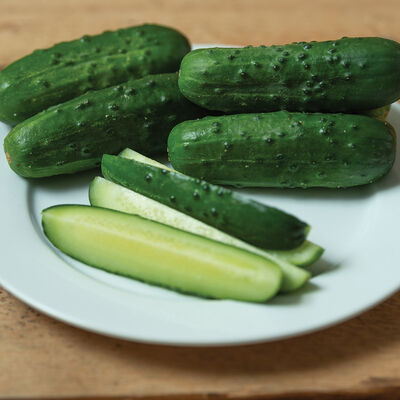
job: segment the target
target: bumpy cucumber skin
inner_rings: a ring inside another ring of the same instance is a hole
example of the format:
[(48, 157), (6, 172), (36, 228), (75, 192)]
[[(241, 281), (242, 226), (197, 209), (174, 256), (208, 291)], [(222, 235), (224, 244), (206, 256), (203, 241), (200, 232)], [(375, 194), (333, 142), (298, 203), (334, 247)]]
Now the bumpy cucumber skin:
[(190, 100), (208, 109), (234, 113), (257, 112), (269, 112), (279, 110), (321, 112), (356, 112), (380, 107), (391, 103), (400, 98), (400, 44), (391, 40), (374, 37), (368, 38), (345, 38), (334, 41), (296, 43), (280, 46), (261, 47), (200, 49), (191, 52), (184, 57), (181, 64), (179, 84), (182, 93)]
[(297, 247), (304, 242), (309, 226), (295, 217), (275, 208), (256, 202), (230, 190), (181, 174), (131, 160), (105, 154), (102, 160), (102, 171), (105, 178), (133, 190), (138, 193), (150, 198), (177, 210), (255, 246), (266, 249), (289, 249)]
[(78, 40), (60, 43), (48, 49), (38, 50), (6, 67), (0, 74), (0, 119), (9, 124), (14, 125), (53, 105), (61, 103), (83, 94), (89, 90), (96, 90), (115, 85), (130, 79), (136, 79), (151, 74), (178, 72), (181, 59), (190, 49), (190, 45), (183, 35), (171, 28), (155, 25), (143, 25), (118, 30), (113, 32), (108, 31), (96, 36), (84, 36)]
[(168, 139), (169, 157), (174, 170), (215, 183), (244, 186), (291, 188), (299, 187), (303, 188), (314, 187), (341, 188), (371, 183), (383, 176), (391, 169), (395, 158), (395, 137), (393, 129), (387, 123), (361, 115), (291, 113), (284, 111), (260, 114), (241, 114), (217, 117), (207, 117), (197, 121), (187, 121), (174, 127)]
[(128, 146), (148, 155), (164, 152), (168, 134), (174, 125), (186, 119), (193, 119), (204, 115), (204, 111), (189, 101), (180, 93), (177, 83), (177, 73), (152, 75), (109, 88), (91, 92), (59, 105), (50, 108), (28, 119), (14, 127), (5, 139), (4, 146), (10, 167), (21, 176), (33, 178), (71, 173), (99, 166), (103, 153), (115, 154)]

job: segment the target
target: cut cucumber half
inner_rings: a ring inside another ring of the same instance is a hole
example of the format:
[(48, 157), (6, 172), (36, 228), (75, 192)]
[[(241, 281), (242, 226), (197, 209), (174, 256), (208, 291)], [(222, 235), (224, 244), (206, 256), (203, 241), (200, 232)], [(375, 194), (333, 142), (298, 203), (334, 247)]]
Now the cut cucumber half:
[(207, 297), (255, 302), (263, 302), (274, 296), (281, 286), (282, 274), (281, 270), (275, 263), (253, 253), (164, 225), (138, 216), (107, 209), (80, 205), (59, 205), (42, 211), (42, 223), (45, 234), (54, 245), (63, 252), (87, 264), (118, 274), (180, 291)]
[(144, 218), (159, 222), (176, 228), (244, 249), (262, 256), (268, 260), (274, 262), (282, 269), (283, 275), (282, 285), (280, 291), (283, 292), (290, 292), (299, 288), (305, 284), (310, 277), (310, 273), (280, 258), (275, 255), (250, 245), (189, 216), (135, 192), (100, 177), (96, 177), (90, 185), (89, 192), (89, 197), (90, 203), (94, 206), (113, 209), (140, 216)]
[[(306, 240), (299, 246), (290, 250), (268, 250), (269, 254), (274, 255), (287, 262), (298, 266), (305, 267), (310, 265), (320, 258), (325, 250), (322, 247), (310, 241)], [(131, 149), (125, 148), (119, 155), (119, 156), (137, 161), (172, 171), (177, 172), (161, 163), (143, 155)], [(215, 229), (212, 229), (231, 239), (225, 243), (236, 245), (231, 241), (232, 239), (237, 242), (236, 246), (250, 249), (251, 248), (258, 253), (263, 252), (262, 250), (247, 244), (224, 233)], [(213, 240), (221, 240), (216, 237), (210, 236)], [(210, 226), (203, 224), (208, 229), (212, 228)], [(239, 243), (243, 243), (246, 247), (239, 245)], [(208, 237), (207, 233), (203, 235)], [(181, 227), (180, 229), (185, 229)]]
[(310, 265), (316, 261), (321, 257), (325, 250), (320, 246), (310, 241), (306, 241), (295, 249), (289, 250), (274, 250), (268, 251), (272, 254), (286, 261), (301, 267), (306, 267)]
[(155, 160), (145, 156), (129, 148), (125, 149), (119, 153), (119, 156), (128, 159), (134, 160), (140, 162), (160, 168), (175, 172), (177, 172), (177, 171)]

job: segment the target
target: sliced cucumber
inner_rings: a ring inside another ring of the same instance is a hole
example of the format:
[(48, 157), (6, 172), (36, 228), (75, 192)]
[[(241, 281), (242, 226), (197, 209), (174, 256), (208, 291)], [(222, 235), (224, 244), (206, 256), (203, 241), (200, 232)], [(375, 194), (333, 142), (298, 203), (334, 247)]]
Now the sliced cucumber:
[[(324, 251), (323, 248), (316, 244), (306, 240), (299, 246), (290, 250), (268, 250), (269, 254), (274, 255), (287, 262), (298, 266), (305, 267), (310, 265), (321, 257)], [(141, 162), (161, 168), (177, 172), (171, 168), (167, 167), (163, 164), (141, 154), (131, 149), (125, 148), (119, 155), (119, 156)], [(214, 234), (207, 235), (205, 232), (204, 236), (207, 236), (215, 240), (218, 240), (241, 247), (246, 248), (252, 251), (260, 253), (266, 253), (261, 250), (253, 246), (247, 244), (233, 237), (215, 229), (212, 229), (227, 238), (226, 240), (218, 239)], [(208, 232), (211, 227), (207, 225), (203, 224), (206, 227)], [(185, 229), (181, 226), (180, 229)], [(168, 224), (168, 222), (163, 222)], [(203, 234), (199, 232), (198, 234)]]
[(189, 232), (244, 249), (262, 256), (268, 260), (277, 264), (282, 270), (283, 276), (281, 292), (290, 292), (299, 288), (305, 284), (310, 277), (310, 273), (280, 258), (275, 255), (250, 245), (191, 217), (158, 202), (100, 177), (96, 177), (92, 182), (89, 189), (89, 197), (90, 203), (94, 206), (113, 209), (137, 215), (155, 221)]
[(108, 271), (177, 290), (208, 297), (257, 302), (264, 302), (276, 294), (281, 286), (282, 274), (281, 269), (274, 263), (262, 257), (244, 250), (176, 229), (138, 216), (95, 207), (72, 205), (61, 205), (45, 209), (42, 214), (42, 223), (45, 234), (55, 246), (65, 253), (85, 263)]
[(298, 266), (302, 267), (306, 267), (310, 265), (316, 261), (321, 257), (325, 250), (320, 246), (310, 241), (306, 241), (298, 247), (291, 250), (274, 250), (268, 251), (272, 254), (286, 261)]
[(173, 169), (168, 167), (161, 163), (155, 160), (145, 156), (129, 148), (127, 148), (120, 152), (119, 156), (125, 158), (133, 160), (140, 162), (157, 167), (171, 171), (178, 172)]

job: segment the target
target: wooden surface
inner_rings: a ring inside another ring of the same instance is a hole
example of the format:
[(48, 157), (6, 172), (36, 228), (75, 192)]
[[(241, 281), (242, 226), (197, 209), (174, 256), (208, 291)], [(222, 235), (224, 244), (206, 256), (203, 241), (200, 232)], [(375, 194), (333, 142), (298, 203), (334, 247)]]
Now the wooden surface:
[[(106, 338), (70, 327), (34, 311), (0, 289), (0, 398), (42, 398), (161, 399), (348, 399), (400, 399), (400, 293), (372, 311), (343, 324), (318, 333), (275, 343), (231, 348), (182, 348), (144, 345)], [(109, 29), (146, 22), (155, 22), (171, 25), (186, 33), (192, 42), (203, 43), (256, 44), (286, 43), (291, 41), (332, 39), (344, 36), (383, 36), (400, 41), (400, 0), (386, 1), (339, 0), (321, 1), (204, 0), (200, 1), (163, 0), (66, 0), (62, 1), (0, 0), (0, 66), (4, 65), (36, 48), (45, 47), (57, 41), (71, 39), (86, 33), (96, 33)]]
[(4, 65), (37, 48), (44, 48), (56, 42), (76, 38), (86, 33), (91, 34), (130, 25), (152, 22), (170, 25), (182, 31), (195, 43), (220, 43), (244, 45), (249, 44), (278, 44), (304, 40), (322, 40), (339, 38), (343, 36), (380, 36), (400, 40), (400, 4), (398, 0), (280, 0), (276, 1), (264, 0), (63, 0), (0, 0), (0, 65)]
[(321, 332), (289, 340), (258, 345), (224, 348), (182, 348), (139, 344), (106, 338), (70, 327), (40, 314), (2, 291), (0, 295), (0, 398), (82, 398), (89, 397), (105, 399), (123, 398), (144, 399), (179, 399), (183, 400), (212, 399), (313, 399), (317, 400), (336, 399), (400, 399), (400, 293), (375, 309), (348, 322)]

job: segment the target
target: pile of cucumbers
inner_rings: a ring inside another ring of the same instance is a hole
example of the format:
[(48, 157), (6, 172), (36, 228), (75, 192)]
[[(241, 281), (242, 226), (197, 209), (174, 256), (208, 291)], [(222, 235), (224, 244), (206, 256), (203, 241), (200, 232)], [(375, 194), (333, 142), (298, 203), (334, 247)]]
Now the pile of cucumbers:
[(169, 137), (168, 146), (171, 163), (177, 170), (215, 182), (239, 186), (300, 188), (317, 187), (340, 188), (372, 183), (387, 173), (392, 167), (395, 156), (395, 133), (388, 123), (361, 114), (373, 114), (370, 110), (387, 106), (400, 98), (400, 43), (382, 38), (344, 38), (336, 41), (295, 43), (283, 46), (203, 49), (191, 52), (182, 59), (179, 82), (180, 91), (192, 102), (208, 109), (237, 115), (222, 116), (184, 123), (174, 128)]
[[(310, 279), (310, 273), (304, 268), (317, 260), (324, 253), (321, 247), (307, 240), (310, 226), (294, 216), (252, 200), (223, 186), (294, 188), (326, 187), (338, 189), (373, 183), (389, 172), (395, 160), (396, 133), (385, 119), (391, 103), (400, 98), (400, 43), (382, 38), (345, 38), (335, 41), (294, 43), (282, 46), (203, 49), (192, 51), (186, 37), (173, 29), (157, 25), (142, 25), (82, 38), (37, 51), (15, 62), (0, 72), (0, 120), (13, 126), (3, 144), (10, 168), (25, 178), (39, 178), (73, 173), (101, 166), (104, 177), (96, 177), (88, 189), (91, 206), (75, 205), (54, 206), (43, 211), (43, 229), (50, 241), (62, 251), (90, 265), (150, 283), (205, 297), (263, 302), (278, 293), (296, 291)], [(147, 157), (167, 154), (173, 170)]]

